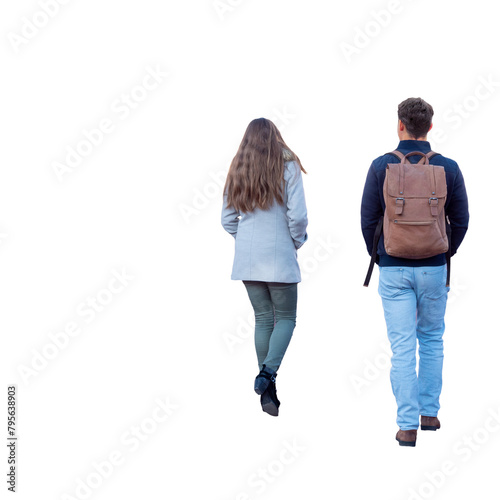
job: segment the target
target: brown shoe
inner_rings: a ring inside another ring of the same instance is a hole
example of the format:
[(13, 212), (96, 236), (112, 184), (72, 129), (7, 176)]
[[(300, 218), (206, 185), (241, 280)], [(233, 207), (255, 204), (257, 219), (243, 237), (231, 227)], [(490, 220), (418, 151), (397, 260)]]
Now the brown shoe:
[(438, 418), (436, 417), (421, 416), (421, 429), (424, 430), (428, 430), (435, 431), (440, 428), (440, 422)]
[(417, 435), (417, 429), (407, 430), (401, 430), (401, 429), (397, 432), (396, 437), (396, 439), (399, 443), (400, 446), (408, 446), (415, 447)]

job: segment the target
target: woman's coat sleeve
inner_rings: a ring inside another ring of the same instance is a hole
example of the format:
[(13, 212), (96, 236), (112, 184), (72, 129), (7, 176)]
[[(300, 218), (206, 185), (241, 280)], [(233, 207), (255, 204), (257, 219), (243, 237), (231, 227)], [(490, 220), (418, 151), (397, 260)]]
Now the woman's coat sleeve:
[(236, 237), (238, 226), (240, 213), (232, 207), (227, 208), (227, 195), (225, 192), (224, 195), (223, 204), (221, 218), (221, 223), (225, 230), (229, 233), (234, 237)]
[(297, 249), (301, 247), (308, 238), (306, 230), (308, 224), (307, 211), (303, 186), (301, 171), (299, 165), (295, 162), (290, 162), (285, 165), (285, 175), (287, 199), (286, 198), (288, 224), (291, 236)]

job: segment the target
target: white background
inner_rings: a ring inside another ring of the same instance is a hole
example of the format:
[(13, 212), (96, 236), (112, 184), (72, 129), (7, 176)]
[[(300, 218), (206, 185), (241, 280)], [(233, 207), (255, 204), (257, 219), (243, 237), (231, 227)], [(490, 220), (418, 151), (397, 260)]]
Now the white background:
[[(498, 494), (498, 458), (500, 419), (498, 344), (498, 153), (500, 74), (498, 20), (490, 0), (464, 4), (450, 0), (357, 1), (221, 0), (218, 10), (211, 0), (172, 1), (74, 0), (53, 4), (50, 19), (35, 0), (20, 0), (1, 4), (1, 81), (0, 312), (3, 402), (10, 384), (18, 385), (18, 495), (19, 499), (120, 498), (160, 498), (221, 500), (330, 498), (390, 500), (492, 498)], [(465, 177), (470, 203), (470, 229), (454, 261), (448, 312), (440, 432), (419, 434), (416, 448), (400, 448), (396, 441), (396, 407), (389, 381), (387, 342), (375, 271), (370, 289), (361, 287), (369, 260), (359, 226), (360, 198), (370, 161), (397, 146), (397, 104), (408, 97), (421, 96), (435, 107), (434, 127), (442, 132), (428, 136), (434, 149), (458, 161)], [(278, 378), (278, 394), (282, 403), (278, 419), (263, 413), (252, 385), (257, 369), (252, 337), (251, 308), (242, 283), (229, 280), (235, 241), (220, 227), (221, 183), (249, 120), (262, 116), (273, 119), (309, 173), (303, 177), (309, 214), (309, 240), (298, 252), (302, 267), (297, 326)], [(69, 146), (88, 153), (79, 164), (58, 175), (53, 165), (65, 163)], [(105, 118), (113, 129), (92, 146), (81, 141)], [(124, 286), (106, 291), (114, 272), (127, 275)], [(166, 75), (146, 80), (149, 91), (139, 88), (149, 69)], [(92, 316), (87, 301), (93, 297), (103, 302)], [(62, 334), (69, 322), (79, 327), (79, 335)], [(157, 397), (172, 407), (164, 421)], [(2, 447), (2, 471), (7, 472), (7, 447)], [(137, 427), (143, 438), (130, 438)], [(355, 49), (348, 58), (345, 43)], [(119, 104), (131, 94), (131, 105)]]

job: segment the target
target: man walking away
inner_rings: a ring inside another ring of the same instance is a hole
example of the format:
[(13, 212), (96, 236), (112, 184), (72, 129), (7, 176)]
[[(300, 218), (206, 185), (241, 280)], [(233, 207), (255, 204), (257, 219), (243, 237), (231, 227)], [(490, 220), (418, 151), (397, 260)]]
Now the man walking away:
[[(378, 290), (382, 300), (388, 335), (392, 351), (390, 379), (397, 404), (397, 423), (399, 427), (396, 438), (401, 446), (415, 446), (419, 421), (422, 430), (436, 430), (441, 427), (437, 417), (440, 407), (439, 400), (442, 384), (444, 318), (449, 287), (449, 258), (456, 253), (467, 231), (469, 218), (467, 195), (463, 176), (456, 162), (432, 151), (426, 135), (432, 127), (433, 108), (421, 98), (409, 98), (398, 106), (398, 134), (400, 141), (396, 151), (381, 156), (374, 160), (368, 172), (362, 198), (361, 215), (362, 232), (369, 252), (372, 256), (371, 272), (374, 261), (378, 264), (380, 273)], [(416, 357), (417, 339), (419, 352), (418, 376), (416, 372)]]

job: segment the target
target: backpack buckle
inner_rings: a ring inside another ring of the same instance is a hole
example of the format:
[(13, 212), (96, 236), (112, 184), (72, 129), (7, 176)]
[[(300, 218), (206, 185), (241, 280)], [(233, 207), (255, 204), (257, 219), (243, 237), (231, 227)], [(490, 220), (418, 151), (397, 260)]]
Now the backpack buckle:
[(401, 215), (403, 212), (403, 208), (405, 203), (405, 199), (400, 197), (398, 198), (396, 198), (396, 207), (395, 214), (397, 215)]
[(439, 198), (432, 197), (430, 198), (429, 199), (429, 203), (431, 210), (431, 215), (433, 216), (437, 216), (438, 214), (437, 209), (439, 200), (437, 199)]

